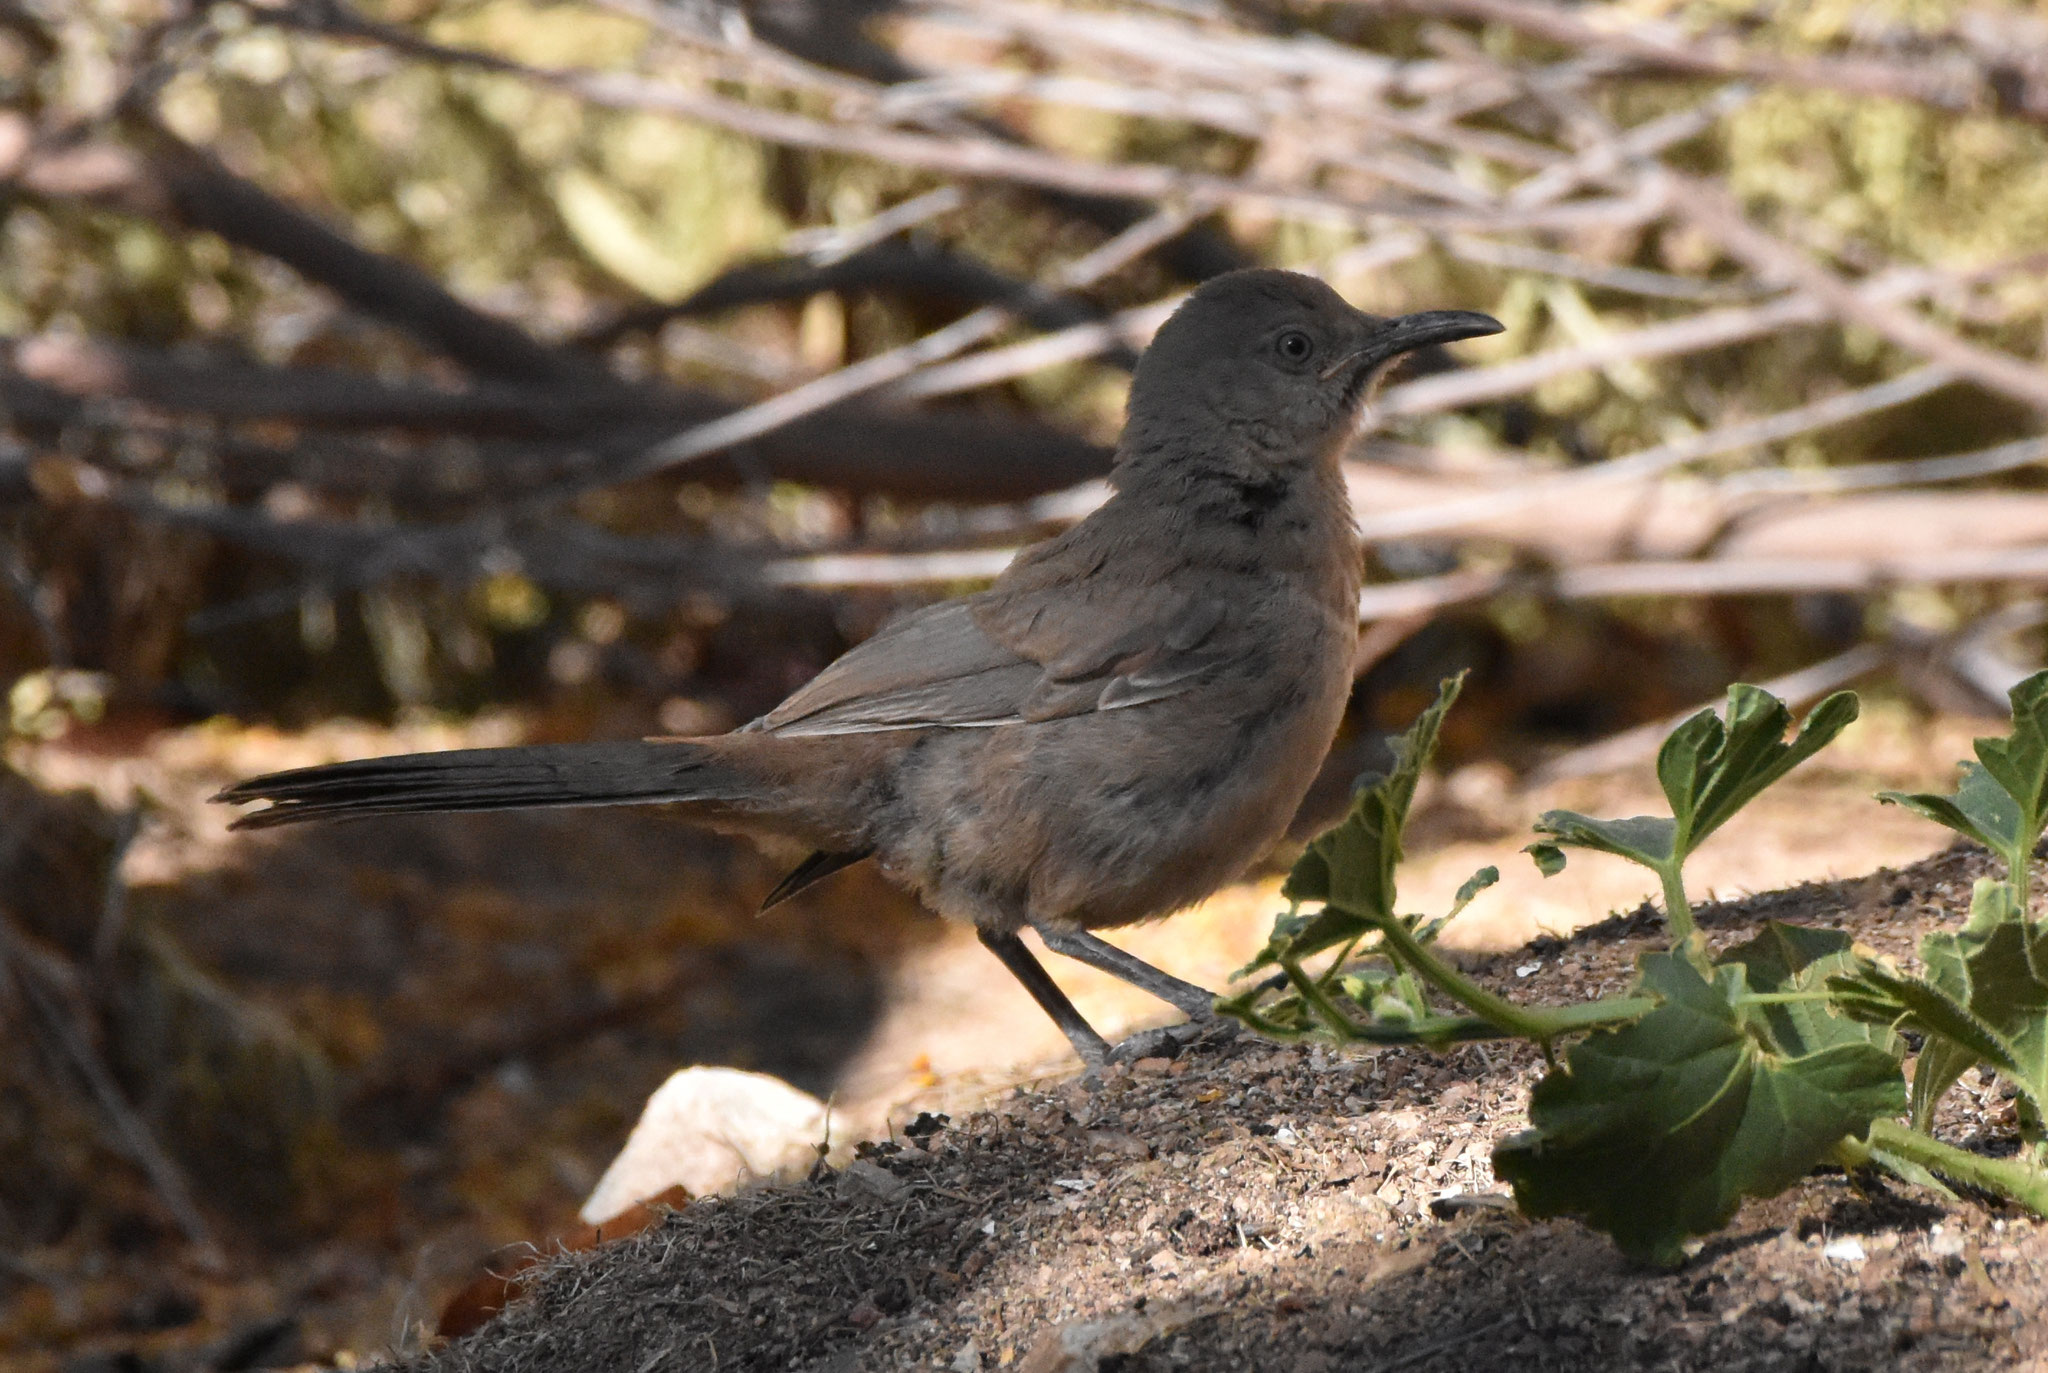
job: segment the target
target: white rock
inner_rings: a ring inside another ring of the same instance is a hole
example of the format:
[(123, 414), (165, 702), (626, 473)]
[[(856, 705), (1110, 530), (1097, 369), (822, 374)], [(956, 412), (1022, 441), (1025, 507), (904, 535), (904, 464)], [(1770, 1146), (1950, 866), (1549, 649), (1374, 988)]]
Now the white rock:
[(649, 1099), (636, 1126), (578, 1214), (586, 1224), (602, 1224), (637, 1203), (681, 1184), (693, 1198), (725, 1192), (754, 1181), (802, 1173), (815, 1159), (825, 1132), (825, 1103), (772, 1076), (701, 1065), (674, 1073)]
[(1865, 1261), (1867, 1257), (1866, 1250), (1860, 1241), (1854, 1237), (1845, 1236), (1828, 1242), (1823, 1249), (1823, 1257), (1832, 1261), (1849, 1264), (1859, 1264)]

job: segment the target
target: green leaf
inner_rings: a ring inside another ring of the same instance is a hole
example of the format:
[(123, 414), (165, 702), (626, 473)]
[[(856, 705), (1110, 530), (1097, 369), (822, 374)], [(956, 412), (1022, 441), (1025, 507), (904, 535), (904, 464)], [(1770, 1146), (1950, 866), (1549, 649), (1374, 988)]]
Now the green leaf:
[[(1641, 816), (1604, 821), (1566, 810), (1551, 810), (1540, 815), (1533, 826), (1538, 832), (1553, 836), (1555, 843), (1543, 846), (1557, 852), (1557, 845), (1567, 844), (1613, 854), (1654, 869), (1661, 869), (1672, 858), (1676, 827), (1672, 818)], [(1535, 854), (1540, 869), (1544, 866), (1544, 855)], [(1562, 868), (1562, 853), (1558, 853), (1558, 866)]]
[(1873, 1146), (1870, 1151), (1870, 1160), (1908, 1184), (1926, 1188), (1946, 1200), (1953, 1202), (1958, 1200), (1957, 1194), (1930, 1170), (1919, 1163), (1889, 1150)]
[(1552, 836), (1557, 843), (1530, 851), (1541, 869), (1561, 858), (1555, 844), (1568, 844), (1612, 853), (1664, 873), (1685, 859), (1692, 849), (1763, 790), (1836, 737), (1856, 717), (1859, 707), (1854, 693), (1838, 693), (1821, 702), (1789, 744), (1782, 738), (1792, 719), (1786, 705), (1760, 688), (1740, 683), (1730, 687), (1726, 723), (1709, 708), (1680, 723), (1660, 749), (1656, 769), (1673, 816), (1601, 820), (1566, 810), (1548, 811), (1535, 822), (1537, 831)]
[[(1740, 965), (1752, 994), (1824, 993), (1827, 979), (1854, 971), (1861, 961), (1847, 932), (1769, 921), (1757, 936), (1724, 952), (1716, 966)], [(1761, 1030), (1778, 1053), (1799, 1056), (1839, 1044), (1872, 1043), (1897, 1059), (1903, 1047), (1887, 1026), (1851, 1019), (1832, 1011), (1822, 999), (1808, 1001), (1742, 1006), (1744, 1020)]]
[(1668, 738), (1658, 757), (1658, 776), (1678, 824), (1679, 838), (1675, 846), (1681, 860), (1758, 794), (1837, 737), (1859, 715), (1859, 700), (1853, 692), (1838, 692), (1818, 704), (1789, 743), (1783, 737), (1792, 720), (1786, 704), (1759, 687), (1738, 683), (1729, 688), (1725, 724), (1706, 710), (1686, 721)]
[(2032, 851), (2048, 824), (2048, 671), (2025, 678), (2008, 693), (2014, 729), (2006, 738), (1985, 737), (1975, 740), (1976, 763), (1965, 763), (1957, 791), (1951, 796), (1928, 793), (1881, 792), (1878, 799), (1900, 805), (1985, 845), (2006, 861), (2009, 876), (2025, 905)]
[(1502, 1142), (1494, 1153), (1495, 1172), (1512, 1182), (1520, 1208), (1531, 1217), (1574, 1214), (1610, 1234), (1629, 1255), (1667, 1265), (1682, 1260), (1684, 1239), (1720, 1228), (1745, 1196), (1771, 1196), (1800, 1179), (1846, 1136), (1866, 1136), (1871, 1120), (1903, 1109), (1904, 1087), (1896, 1061), (1869, 1043), (1842, 1043), (1794, 1057), (1771, 1053), (1747, 1032), (1734, 1000), (1746, 987), (1742, 964), (1725, 966), (1710, 984), (1681, 955), (1657, 954), (1642, 959), (1641, 985), (1664, 1003), (1626, 1028), (1594, 1034), (1570, 1050), (1567, 1069), (1548, 1074), (1531, 1095), (1532, 1129)]
[(1987, 1062), (2002, 1072), (2019, 1073), (2019, 1061), (2013, 1049), (1998, 1032), (1958, 1000), (1927, 980), (1897, 973), (1867, 960), (1853, 973), (1830, 978), (1827, 986), (1846, 1015), (1938, 1037), (1968, 1054), (1972, 1061)]
[(2039, 838), (2048, 809), (2048, 671), (2029, 676), (2009, 691), (2014, 730), (2006, 739), (1982, 738), (1975, 742), (1975, 750), (1985, 771), (2001, 786), (2022, 811), (2031, 841)]
[(1930, 1035), (1925, 1040), (1914, 1065), (1909, 1098), (1909, 1117), (1914, 1129), (1930, 1131), (1940, 1102), (1966, 1071), (1979, 1060), (1970, 1051), (1946, 1038)]
[(1326, 910), (1282, 938), (1279, 929), (1247, 971), (1289, 958), (1301, 959), (1366, 933), (1372, 926), (1356, 917), (1369, 913), (1393, 914), (1396, 897), (1395, 872), (1402, 856), (1401, 838), (1417, 784), (1436, 747), (1439, 730), (1463, 683), (1462, 673), (1443, 682), (1438, 698), (1394, 744), (1395, 765), (1391, 772), (1358, 792), (1344, 820), (1314, 840), (1291, 870), (1282, 892), (1291, 902), (1324, 901)]
[(1552, 877), (1564, 870), (1567, 864), (1567, 856), (1557, 843), (1539, 841), (1526, 846), (1522, 851), (1530, 855), (1540, 874), (1546, 878)]
[(2026, 859), (2038, 834), (2029, 832), (2028, 819), (1994, 775), (1979, 764), (1965, 762), (1957, 791), (1951, 796), (1929, 793), (1878, 792), (1879, 801), (1901, 806), (1981, 844), (2005, 860), (2009, 870)]
[(1915, 1068), (1912, 1105), (1916, 1127), (1925, 1128), (1948, 1089), (1972, 1064), (1987, 1063), (2011, 1081), (2038, 1115), (2048, 1094), (2048, 984), (2037, 971), (2048, 964), (2047, 935), (2040, 924), (2023, 919), (2011, 885), (1983, 878), (1975, 886), (1969, 919), (1959, 931), (1936, 931), (1924, 937), (1920, 950), (1925, 977), (1908, 977), (1867, 961), (1828, 983), (1845, 1015), (1909, 1026), (1929, 1037)]
[(1497, 867), (1489, 865), (1477, 871), (1460, 886), (1455, 895), (1451, 910), (1439, 922), (1448, 923), (1464, 910), (1478, 894), (1498, 883), (1501, 875)]
[(1332, 906), (1312, 913), (1290, 912), (1277, 917), (1266, 944), (1251, 961), (1233, 973), (1233, 979), (1245, 978), (1264, 968), (1274, 966), (1287, 959), (1298, 960), (1309, 955), (1295, 952), (1297, 946), (1309, 950), (1327, 949), (1359, 937), (1371, 928), (1354, 917)]
[[(1327, 901), (1331, 882), (1329, 864), (1325, 852), (1317, 846), (1322, 835), (1304, 850), (1291, 867), (1282, 887), (1282, 896), (1291, 902)], [(1358, 803), (1354, 798), (1354, 809)]]
[[(2040, 962), (2028, 944), (2038, 938), (2038, 929), (2008, 911), (2000, 913), (1998, 899), (1985, 892), (1986, 901), (1973, 902), (1972, 918), (1958, 933), (1936, 932), (1923, 940), (1922, 954), (1931, 974), (1942, 978), (1951, 994), (1956, 990), (1954, 966), (1959, 961), (1967, 976), (1967, 1005), (1977, 1018), (1996, 1031), (2011, 1052), (2013, 1062), (1993, 1065), (2010, 1078), (2039, 1110), (2048, 1099), (2048, 988), (2034, 971)], [(1985, 884), (2009, 892), (2002, 884)]]
[(1658, 777), (1673, 811), (1670, 818), (1642, 816), (1604, 821), (1563, 809), (1544, 813), (1535, 828), (1554, 842), (1531, 851), (1546, 875), (1561, 859), (1560, 844), (1589, 848), (1623, 857), (1657, 872), (1663, 888), (1667, 919), (1675, 940), (1701, 968), (1706, 967), (1704, 944), (1699, 938), (1684, 890), (1682, 868), (1693, 849), (1755, 796), (1836, 737), (1857, 716), (1859, 705), (1854, 693), (1838, 692), (1818, 705), (1789, 744), (1783, 736), (1792, 719), (1785, 704), (1761, 688), (1739, 683), (1729, 689), (1726, 721), (1704, 709), (1681, 723), (1665, 740), (1657, 760)]

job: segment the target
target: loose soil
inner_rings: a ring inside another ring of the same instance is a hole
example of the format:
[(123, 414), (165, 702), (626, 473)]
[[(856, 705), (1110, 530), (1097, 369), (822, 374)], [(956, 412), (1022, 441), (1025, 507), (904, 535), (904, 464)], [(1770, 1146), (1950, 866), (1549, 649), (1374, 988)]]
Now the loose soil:
[[(999, 1105), (943, 1123), (927, 1117), (839, 1172), (820, 1167), (806, 1183), (688, 1205), (645, 1234), (553, 1263), (531, 1296), (472, 1337), (403, 1362), (405, 1370), (761, 1369), (1284, 1370), (1907, 1370), (2048, 1368), (2048, 1339), (2030, 1317), (2041, 1309), (2048, 1226), (2014, 1211), (1824, 1170), (1777, 1199), (1750, 1205), (1675, 1272), (1642, 1269), (1569, 1220), (1530, 1225), (1507, 1208), (1487, 1162), (1493, 1140), (1524, 1125), (1523, 1102), (1539, 1066), (1532, 1051), (1479, 1045), (1446, 1055), (1403, 1049), (1348, 1053), (1233, 1039), (1080, 1080), (1021, 1088)], [(1984, 856), (1960, 849), (1901, 871), (1771, 893), (1702, 912), (1717, 943), (1735, 942), (1767, 917), (1846, 929), (1870, 947), (1905, 956), (1928, 927), (1957, 918)], [(1661, 923), (1648, 911), (1474, 966), (1487, 981), (1529, 999), (1574, 999), (1621, 986), (1638, 954), (1661, 945)], [(2012, 1104), (1971, 1076), (1940, 1129), (1968, 1147), (2009, 1148)]]

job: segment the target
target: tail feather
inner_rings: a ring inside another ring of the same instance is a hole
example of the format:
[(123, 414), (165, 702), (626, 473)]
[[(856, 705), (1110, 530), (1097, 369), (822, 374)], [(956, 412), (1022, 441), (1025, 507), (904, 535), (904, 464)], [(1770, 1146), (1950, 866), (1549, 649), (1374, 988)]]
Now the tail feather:
[(694, 741), (671, 740), (475, 749), (403, 755), (297, 769), (258, 777), (225, 789), (212, 799), (231, 804), (269, 802), (268, 808), (238, 817), (233, 828), (261, 828), (306, 821), (364, 815), (692, 801), (743, 801), (754, 793), (747, 780)]

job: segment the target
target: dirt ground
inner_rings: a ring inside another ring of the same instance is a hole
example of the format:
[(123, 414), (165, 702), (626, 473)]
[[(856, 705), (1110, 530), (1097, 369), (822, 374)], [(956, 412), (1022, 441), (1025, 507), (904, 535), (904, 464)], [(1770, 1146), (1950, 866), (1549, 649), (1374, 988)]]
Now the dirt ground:
[[(752, 912), (783, 866), (648, 809), (383, 822), (244, 837), (203, 796), (230, 777), (322, 758), (520, 737), (532, 731), (504, 718), (452, 729), (327, 726), (303, 735), (209, 728), (21, 749), (10, 761), (49, 791), (84, 788), (118, 810), (146, 797), (149, 815), (117, 876), (129, 923), (169, 935), (214, 990), (318, 1051), (335, 1075), (339, 1116), (318, 1150), (274, 1158), (178, 1133), (176, 1112), (158, 1115), (166, 1146), (189, 1164), (218, 1252), (196, 1255), (131, 1167), (100, 1165), (62, 1239), (0, 1255), (0, 1366), (29, 1373), (357, 1366), (398, 1355), (417, 1368), (1157, 1368), (2001, 1368), (2029, 1366), (2043, 1252), (2036, 1224), (2020, 1216), (1821, 1175), (1775, 1203), (1754, 1205), (1676, 1275), (1629, 1270), (1600, 1238), (1565, 1222), (1530, 1227), (1489, 1199), (1491, 1142), (1516, 1128), (1534, 1064), (1498, 1048), (1349, 1055), (1231, 1041), (1082, 1086), (1056, 1032), (965, 933), (941, 928), (861, 871), (823, 884), (763, 921)], [(1695, 897), (1763, 893), (1709, 911), (1731, 941), (1762, 914), (1839, 925), (1896, 954), (1967, 902), (1969, 856), (1917, 861), (1941, 842), (1933, 828), (1868, 800), (1877, 787), (1943, 785), (1980, 724), (1877, 711), (1714, 840), (1694, 868)], [(691, 1061), (761, 1068), (834, 1100), (835, 1137), (879, 1140), (857, 1164), (800, 1186), (693, 1204), (649, 1234), (563, 1264), (537, 1296), (470, 1339), (435, 1349), (427, 1335), (448, 1296), (507, 1251), (561, 1236), (652, 1088)], [(1517, 852), (1536, 813), (1559, 804), (1612, 815), (1650, 809), (1647, 771), (1523, 791), (1502, 769), (1480, 763), (1431, 780), (1421, 800), (1403, 892), (1427, 911), (1485, 862), (1504, 871), (1448, 942), (1515, 952), (1480, 966), (1520, 996), (1571, 998), (1620, 982), (1654, 930), (1625, 925), (1558, 939), (1610, 911), (1635, 912), (1652, 882), (1594, 856), (1546, 883)], [(1269, 876), (1124, 942), (1175, 971), (1218, 985), (1262, 940), (1278, 903)], [(1086, 969), (1053, 969), (1095, 1023), (1116, 1034), (1162, 1020), (1161, 1009)], [(1971, 1078), (1945, 1136), (2004, 1148), (2012, 1106)]]
[[(1675, 1273), (1633, 1268), (1596, 1236), (1569, 1222), (1528, 1224), (1506, 1208), (1487, 1161), (1493, 1139), (1520, 1126), (1534, 1055), (1476, 1046), (1444, 1057), (1405, 1049), (1346, 1054), (1237, 1040), (1114, 1071), (1097, 1087), (1073, 1080), (1020, 1089), (996, 1106), (943, 1124), (922, 1120), (839, 1173), (821, 1168), (806, 1184), (689, 1206), (649, 1233), (555, 1265), (533, 1297), (475, 1336), (403, 1363), (413, 1370), (665, 1369), (1227, 1370), (1736, 1369), (2048, 1369), (2048, 1336), (2038, 1326), (2048, 1228), (2026, 1216), (1836, 1174), (1818, 1174), (1781, 1198), (1750, 1206)], [(1964, 903), (1980, 857), (1958, 852), (1899, 871), (1757, 897), (1704, 912), (1708, 927), (1727, 942), (1765, 916), (1849, 929), (1870, 945), (1898, 953)], [(1654, 919), (1622, 920), (1481, 965), (1491, 981), (1526, 997), (1576, 998), (1624, 981), (1635, 955), (1659, 943)], [(2011, 1107), (1994, 1092), (1965, 1088), (1944, 1127), (1951, 1137), (1996, 1148)]]

